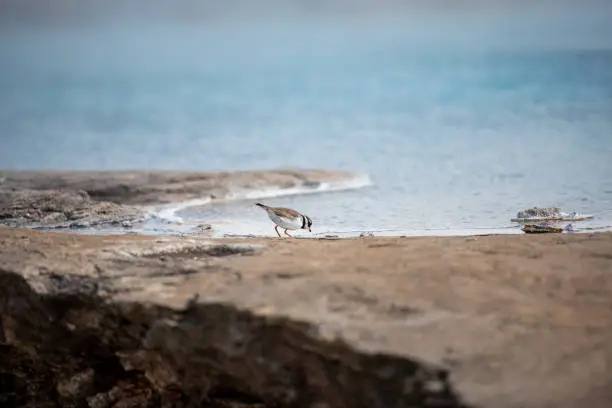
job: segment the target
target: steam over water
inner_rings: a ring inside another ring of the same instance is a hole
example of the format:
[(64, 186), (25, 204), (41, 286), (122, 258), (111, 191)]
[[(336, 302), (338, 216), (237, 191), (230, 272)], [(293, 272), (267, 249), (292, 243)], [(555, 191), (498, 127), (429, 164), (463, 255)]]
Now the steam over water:
[[(264, 2), (256, 8), (236, 1), (224, 7), (185, 1), (164, 10), (134, 2), (122, 9), (86, 7), (46, 12), (4, 0), (0, 7), (0, 169), (138, 169), (233, 170), (285, 167), (332, 168), (351, 170), (369, 177), (355, 182), (352, 189), (263, 199), (266, 204), (293, 207), (311, 216), (315, 233), (355, 234), (369, 229), (388, 234), (455, 234), (476, 232), (516, 232), (509, 220), (525, 207), (550, 206), (595, 215), (596, 219), (579, 226), (612, 226), (612, 7), (606, 2), (535, 2), (537, 6), (519, 2), (468, 2), (453, 8), (436, 1), (426, 7), (418, 1), (401, 7), (397, 1), (369, 11), (367, 3), (338, 1), (314, 8), (292, 1), (290, 6)], [(253, 205), (254, 192), (249, 199), (221, 205), (188, 207), (171, 215), (215, 224), (222, 234), (275, 234), (264, 212)]]

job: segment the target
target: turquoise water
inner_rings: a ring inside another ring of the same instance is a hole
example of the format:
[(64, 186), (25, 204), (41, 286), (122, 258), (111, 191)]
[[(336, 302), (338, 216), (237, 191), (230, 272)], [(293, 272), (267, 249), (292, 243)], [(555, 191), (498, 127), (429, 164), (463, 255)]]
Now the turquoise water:
[[(442, 39), (428, 41), (404, 31), (398, 22), (370, 26), (336, 25), (332, 20), (314, 28), (307, 24), (222, 24), (204, 28), (196, 25), (144, 25), (6, 29), (0, 37), (0, 169), (148, 169), (227, 170), (296, 167), (343, 169), (369, 176), (370, 186), (351, 190), (265, 199), (268, 204), (289, 206), (304, 211), (314, 219), (316, 233), (347, 233), (370, 230), (382, 233), (456, 234), (479, 230), (487, 232), (517, 232), (510, 221), (519, 209), (534, 206), (555, 206), (596, 216), (586, 227), (612, 226), (612, 47), (590, 46), (588, 34), (582, 44), (554, 44), (504, 41), (484, 43), (477, 30), (455, 42)], [(265, 215), (248, 200), (224, 205), (189, 208), (178, 213), (185, 219), (214, 222), (222, 233), (275, 234)]]

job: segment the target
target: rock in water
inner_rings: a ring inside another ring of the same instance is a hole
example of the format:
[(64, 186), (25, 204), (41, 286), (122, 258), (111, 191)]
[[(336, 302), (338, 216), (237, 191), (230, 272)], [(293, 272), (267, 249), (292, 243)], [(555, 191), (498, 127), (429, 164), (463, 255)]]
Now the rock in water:
[(559, 207), (534, 207), (529, 209), (518, 211), (516, 218), (511, 219), (512, 222), (544, 221), (577, 221), (586, 220), (594, 218), (592, 215), (577, 214), (576, 212), (568, 213), (563, 212)]
[(522, 230), (526, 233), (559, 233), (563, 232), (563, 228), (556, 227), (552, 225), (548, 224), (528, 224), (523, 226)]
[(534, 207), (529, 209), (523, 210), (518, 212), (517, 218), (561, 218), (563, 215), (560, 208), (556, 207), (544, 207), (542, 208), (538, 207)]

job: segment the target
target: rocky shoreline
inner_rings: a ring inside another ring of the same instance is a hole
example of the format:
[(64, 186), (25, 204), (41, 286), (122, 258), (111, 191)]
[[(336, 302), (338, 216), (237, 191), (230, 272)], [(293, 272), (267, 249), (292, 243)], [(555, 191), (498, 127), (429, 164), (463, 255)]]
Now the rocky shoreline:
[(177, 203), (198, 199), (223, 200), (236, 191), (261, 189), (271, 187), (282, 189), (298, 187), (315, 187), (321, 183), (348, 180), (357, 175), (340, 171), (280, 169), (280, 170), (206, 173), (159, 171), (60, 172), (56, 171), (0, 171), (0, 225), (15, 227), (37, 227), (61, 229), (79, 229), (104, 226), (119, 226), (129, 228), (144, 221), (147, 213), (145, 206)]
[(113, 172), (92, 173), (2, 172), (0, 187), (0, 225), (0, 248), (0, 407), (181, 407), (268, 408), (275, 407), (342, 408), (413, 407), (570, 408), (581, 406), (608, 408), (612, 399), (612, 233), (405, 238), (364, 236), (346, 239), (208, 239), (196, 236), (86, 235), (35, 230), (32, 226), (75, 229), (101, 225), (124, 225), (128, 229), (146, 215), (145, 206), (205, 198), (221, 201), (240, 189), (306, 186), (355, 177), (343, 172), (281, 170), (237, 173)]

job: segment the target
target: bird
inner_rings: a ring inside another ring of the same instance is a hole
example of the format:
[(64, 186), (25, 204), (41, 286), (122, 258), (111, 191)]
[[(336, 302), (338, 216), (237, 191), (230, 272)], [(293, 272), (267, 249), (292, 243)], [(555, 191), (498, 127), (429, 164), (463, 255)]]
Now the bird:
[(280, 207), (272, 207), (259, 203), (254, 204), (260, 207), (266, 211), (269, 218), (276, 224), (274, 228), (279, 237), (282, 238), (282, 237), (278, 230), (279, 226), (284, 229), (284, 233), (289, 237), (293, 237), (286, 230), (308, 229), (311, 232), (312, 221), (310, 217), (292, 209)]

